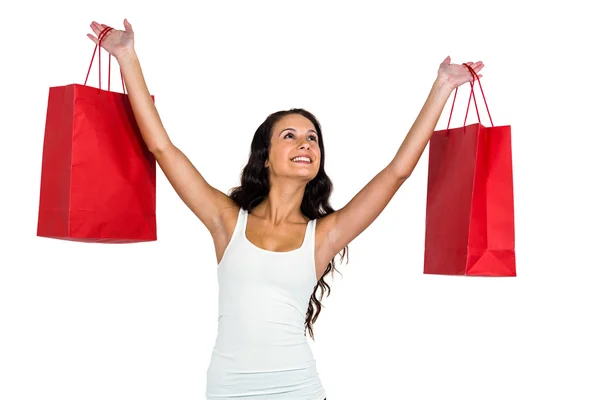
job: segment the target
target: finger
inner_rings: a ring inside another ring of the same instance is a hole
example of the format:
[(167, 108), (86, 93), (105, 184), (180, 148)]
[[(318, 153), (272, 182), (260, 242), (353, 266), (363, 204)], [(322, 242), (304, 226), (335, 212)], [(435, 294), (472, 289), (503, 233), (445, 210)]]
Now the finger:
[(478, 66), (477, 68), (477, 63), (469, 62), (467, 62), (465, 66), (466, 69), (470, 76), (469, 82), (474, 82), (476, 79), (477, 72)]
[(483, 67), (484, 66), (482, 62), (480, 61), (474, 63), (472, 62), (465, 63), (476, 72), (479, 72)]
[(90, 26), (95, 34), (97, 37), (103, 29), (101, 25), (98, 23), (94, 21), (93, 21)]
[(108, 28), (106, 24), (100, 24), (94, 21), (91, 25), (90, 25), (93, 31), (99, 39), (103, 39), (104, 37), (108, 32), (109, 31), (107, 31), (102, 34), (103, 30), (104, 32), (107, 27)]
[[(105, 33), (102, 35), (103, 37), (107, 35), (108, 34), (110, 30), (108, 26), (104, 24), (100, 24), (101, 30), (101, 31)], [(102, 39), (101, 37), (100, 39)]]
[(94, 43), (98, 44), (98, 39), (94, 36), (90, 34), (87, 34), (87, 35)]
[(464, 65), (463, 65), (466, 70), (471, 76), (472, 78), (473, 74), (472, 70), (473, 68), (473, 62), (465, 62)]
[(110, 34), (113, 29), (113, 28), (103, 24), (100, 26), (103, 28), (101, 32), (98, 37), (99, 40), (102, 41)]
[(473, 68), (473, 69), (478, 68), (483, 65), (483, 63), (482, 61), (478, 61), (476, 62), (467, 62), (466, 64)]

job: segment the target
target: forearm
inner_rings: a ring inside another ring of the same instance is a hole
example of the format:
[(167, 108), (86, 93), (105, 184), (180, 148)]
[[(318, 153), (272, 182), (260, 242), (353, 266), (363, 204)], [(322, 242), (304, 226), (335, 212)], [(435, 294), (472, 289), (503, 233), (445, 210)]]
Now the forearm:
[(454, 88), (451, 85), (438, 79), (434, 83), (422, 109), (411, 127), (394, 158), (389, 166), (400, 179), (407, 179), (412, 173), (425, 148), (431, 137), (445, 105)]
[(162, 151), (171, 144), (170, 140), (164, 127), (146, 84), (144, 78), (138, 58), (135, 50), (131, 49), (117, 57), (125, 83), (129, 99), (136, 121), (138, 125), (144, 141), (150, 151), (154, 153)]

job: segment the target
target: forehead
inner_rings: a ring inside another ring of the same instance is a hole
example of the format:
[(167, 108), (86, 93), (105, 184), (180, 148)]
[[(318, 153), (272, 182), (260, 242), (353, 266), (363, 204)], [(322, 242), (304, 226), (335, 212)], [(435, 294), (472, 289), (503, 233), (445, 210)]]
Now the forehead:
[(276, 133), (278, 133), (287, 128), (293, 128), (302, 132), (309, 130), (317, 131), (311, 121), (305, 117), (299, 114), (290, 114), (281, 118), (274, 126)]

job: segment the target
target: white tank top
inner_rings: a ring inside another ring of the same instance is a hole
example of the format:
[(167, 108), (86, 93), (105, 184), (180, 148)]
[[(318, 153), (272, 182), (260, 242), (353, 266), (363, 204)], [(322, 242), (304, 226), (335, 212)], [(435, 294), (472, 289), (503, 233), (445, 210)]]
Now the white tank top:
[(301, 248), (286, 252), (273, 252), (255, 246), (246, 238), (247, 211), (240, 208), (234, 232), (218, 266), (219, 299), (218, 332), (207, 373), (206, 396), (208, 400), (226, 399), (281, 400), (323, 400), (326, 396), (316, 368), (316, 363), (304, 332), (304, 322), (311, 295), (317, 282), (314, 258), (315, 219), (308, 223)]

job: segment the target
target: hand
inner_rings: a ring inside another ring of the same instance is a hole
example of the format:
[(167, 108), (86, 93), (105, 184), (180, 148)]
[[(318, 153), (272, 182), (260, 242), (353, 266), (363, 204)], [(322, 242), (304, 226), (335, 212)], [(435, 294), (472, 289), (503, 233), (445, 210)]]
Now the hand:
[[(101, 47), (103, 48), (117, 59), (121, 56), (134, 48), (134, 33), (131, 25), (125, 18), (124, 23), (125, 31), (112, 29), (101, 38)], [(103, 30), (108, 26), (94, 21), (90, 25), (95, 35), (87, 34), (88, 37), (98, 45), (98, 37)]]
[[(471, 82), (475, 79), (467, 67), (461, 64), (451, 64), (449, 55), (440, 65), (438, 72), (438, 78), (441, 82), (449, 84), (454, 89), (467, 82)], [(485, 66), (480, 60), (478, 62), (467, 62), (466, 64), (470, 66), (475, 72), (480, 79), (482, 75), (477, 73)]]

